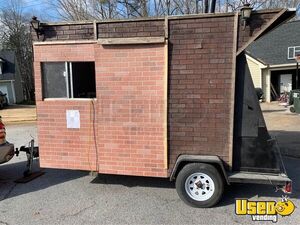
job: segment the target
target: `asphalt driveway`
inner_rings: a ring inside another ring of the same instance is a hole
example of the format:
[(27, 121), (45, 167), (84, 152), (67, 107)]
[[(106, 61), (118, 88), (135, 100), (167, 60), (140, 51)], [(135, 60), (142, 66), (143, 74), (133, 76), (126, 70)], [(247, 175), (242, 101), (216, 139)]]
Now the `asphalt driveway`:
[[(14, 180), (22, 176), (25, 165), (25, 155), (8, 163), (0, 166), (0, 224), (118, 224), (236, 224), (258, 224), (258, 222), (252, 222), (250, 216), (237, 216), (234, 212), (234, 198), (249, 198), (253, 200), (280, 200), (281, 192), (275, 192), (273, 187), (262, 185), (234, 185), (227, 188), (221, 202), (217, 207), (210, 209), (196, 209), (185, 205), (178, 197), (174, 185), (166, 179), (120, 176), (101, 175), (97, 177), (90, 176), (87, 172), (49, 169), (45, 170), (45, 175), (27, 184), (15, 184)], [(19, 146), (29, 141), (31, 136), (36, 137), (36, 124), (31, 124), (7, 125), (7, 131), (9, 140)], [(290, 176), (294, 181), (294, 193), (290, 196), (298, 208), (300, 206), (300, 160), (286, 157), (285, 159), (288, 172)], [(278, 224), (299, 224), (300, 219), (299, 208), (291, 217), (279, 218)]]
[(297, 157), (300, 158), (300, 114), (290, 113), (289, 107), (285, 107), (280, 105), (276, 102), (272, 102), (271, 104), (262, 103), (261, 106), (267, 126), (269, 131), (272, 136), (276, 138), (280, 147), (282, 153), (287, 156)]

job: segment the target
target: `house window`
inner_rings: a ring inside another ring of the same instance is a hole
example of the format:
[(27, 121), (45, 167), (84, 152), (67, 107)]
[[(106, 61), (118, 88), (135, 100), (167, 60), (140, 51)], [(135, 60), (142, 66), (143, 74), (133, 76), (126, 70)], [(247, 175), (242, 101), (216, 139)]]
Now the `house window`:
[(45, 62), (41, 64), (42, 72), (43, 98), (96, 98), (96, 93), (95, 70), (95, 62)]
[(297, 55), (298, 57), (300, 54), (300, 46), (294, 46), (292, 47), (288, 47), (288, 59), (295, 59)]

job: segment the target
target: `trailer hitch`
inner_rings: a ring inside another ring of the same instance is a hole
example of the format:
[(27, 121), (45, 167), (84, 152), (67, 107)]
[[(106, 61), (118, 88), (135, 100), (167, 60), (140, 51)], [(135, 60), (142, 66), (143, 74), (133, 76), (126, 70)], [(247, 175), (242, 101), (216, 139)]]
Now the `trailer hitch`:
[(15, 152), (16, 156), (19, 156), (20, 152), (25, 152), (27, 157), (27, 162), (26, 169), (23, 173), (23, 175), (24, 177), (17, 180), (14, 182), (21, 183), (25, 183), (30, 181), (44, 174), (44, 172), (40, 171), (36, 172), (32, 172), (32, 170), (34, 159), (39, 157), (39, 148), (36, 146), (34, 146), (34, 139), (32, 139), (28, 147), (22, 146), (21, 145), (20, 149), (16, 148)]

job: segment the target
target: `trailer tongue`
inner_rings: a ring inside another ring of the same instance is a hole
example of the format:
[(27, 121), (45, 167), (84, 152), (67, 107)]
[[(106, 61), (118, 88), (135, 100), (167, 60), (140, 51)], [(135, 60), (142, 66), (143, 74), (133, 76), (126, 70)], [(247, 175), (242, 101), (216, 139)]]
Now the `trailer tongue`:
[(11, 144), (7, 142), (4, 144), (0, 145), (0, 164), (3, 164), (9, 162), (15, 155), (19, 156), (20, 152), (22, 152), (26, 153), (27, 159), (26, 169), (23, 173), (23, 177), (14, 181), (17, 183), (26, 183), (44, 174), (44, 172), (40, 171), (33, 171), (33, 167), (34, 159), (39, 157), (39, 154), (38, 147), (34, 146), (34, 140), (31, 140), (30, 144), (31, 145), (27, 147), (23, 146), (19, 149), (15, 149), (13, 144)]
[(27, 147), (23, 146), (18, 149), (18, 147), (15, 151), (14, 145), (6, 141), (6, 133), (5, 126), (2, 121), (1, 116), (0, 117), (0, 164), (3, 164), (9, 162), (15, 155), (19, 156), (20, 152), (25, 152), (27, 157), (27, 162), (26, 169), (23, 174), (25, 176), (15, 181), (18, 183), (26, 183), (44, 174), (45, 173), (40, 171), (32, 172), (33, 162), (34, 164), (34, 158), (38, 158), (39, 156), (39, 152), (38, 147), (34, 146), (34, 140), (31, 140), (29, 146)]

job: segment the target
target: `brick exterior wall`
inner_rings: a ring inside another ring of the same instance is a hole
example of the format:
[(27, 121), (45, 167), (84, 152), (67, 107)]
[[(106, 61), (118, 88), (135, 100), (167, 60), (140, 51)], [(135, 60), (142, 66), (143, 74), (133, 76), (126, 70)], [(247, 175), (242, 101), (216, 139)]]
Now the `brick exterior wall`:
[[(94, 61), (94, 45), (89, 44), (79, 46), (65, 45), (58, 45), (34, 46), (34, 52), (35, 60), (34, 64), (35, 78), (35, 90), (37, 107), (38, 129), (40, 156), (40, 163), (41, 167), (50, 168), (62, 168), (86, 170), (96, 170), (96, 154), (95, 145), (93, 137), (94, 136), (92, 123), (93, 119), (92, 103), (88, 100), (75, 101), (71, 100), (59, 100), (43, 101), (42, 96), (41, 62), (53, 62), (76, 61)], [(81, 119), (81, 129), (67, 129), (66, 120), (66, 110), (79, 110)]]
[[(160, 37), (165, 35), (164, 26), (164, 19), (156, 19), (158, 20), (125, 21), (103, 22), (97, 23), (97, 34), (98, 38), (112, 38), (145, 37)], [(42, 24), (42, 29), (44, 34), (42, 35), (40, 40), (47, 41), (76, 40), (94, 40), (94, 27), (93, 23), (87, 23), (85, 24), (74, 24), (56, 25), (52, 25)], [(253, 14), (249, 23), (245, 30), (239, 29), (238, 42), (238, 50), (252, 37), (261, 30), (263, 26), (267, 24), (270, 20), (274, 18), (279, 11), (274, 11), (267, 13), (255, 13)], [(38, 41), (35, 33), (32, 29), (31, 33), (34, 41)]]
[(143, 45), (123, 46), (107, 47), (103, 48), (100, 44), (96, 49), (97, 87), (97, 96), (99, 96), (98, 117), (98, 129), (99, 131), (98, 142), (102, 144), (99, 147), (99, 171), (102, 173), (136, 175), (162, 177), (167, 177), (167, 172), (164, 168), (164, 127), (164, 79), (164, 44), (156, 45)]
[[(93, 23), (89, 23), (91, 24), (80, 24), (72, 25), (74, 24), (64, 25), (58, 25), (52, 26), (43, 25), (41, 39), (43, 39), (43, 41), (51, 41), (72, 40), (90, 40), (94, 39), (94, 30)], [(32, 36), (35, 41), (37, 40), (37, 37), (34, 31), (31, 29)]]
[[(277, 14), (267, 13), (253, 16), (250, 28), (239, 30), (237, 43), (234, 43), (234, 14), (229, 14), (221, 16), (169, 18), (168, 73), (168, 171), (164, 164), (164, 135), (166, 134), (164, 112), (165, 105), (164, 90), (164, 44), (112, 45), (86, 44), (80, 43), (34, 45), (35, 66), (35, 79), (41, 161), (41, 167), (93, 170), (103, 173), (164, 177), (169, 175), (179, 154), (212, 155), (219, 155), (226, 165), (230, 166), (232, 132), (230, 128), (232, 119), (233, 91), (235, 64), (236, 47), (240, 48)], [(97, 97), (94, 113), (91, 100), (42, 100), (40, 62), (51, 61), (95, 61), (96, 69), (96, 85)], [(164, 20), (137, 21), (97, 23), (98, 38), (155, 37), (165, 36)], [(93, 39), (91, 24), (85, 25), (70, 25), (48, 26), (55, 30), (62, 28), (61, 39), (74, 40)], [(66, 130), (65, 111), (68, 109), (79, 109), (82, 127), (78, 130)], [(96, 114), (96, 133), (91, 133), (91, 117)], [(58, 40), (59, 35), (51, 37), (47, 34), (45, 40)], [(75, 30), (75, 34), (68, 33), (68, 31)], [(81, 29), (83, 37), (79, 35)], [(96, 135), (96, 145), (94, 139)]]
[[(98, 38), (112, 38), (145, 37), (159, 37), (164, 36), (164, 22), (163, 18), (158, 20), (140, 21), (121, 22), (123, 21), (97, 23), (97, 30)], [(88, 23), (86, 24), (77, 24), (55, 25), (50, 25), (42, 24), (42, 29), (43, 33), (40, 38), (40, 41), (52, 41), (75, 40), (93, 40), (95, 36), (94, 35), (94, 23)], [(31, 33), (34, 41), (38, 41), (35, 31), (31, 29)]]
[(169, 55), (170, 59), (169, 64), (169, 130), (169, 145), (170, 155), (169, 168), (172, 169), (177, 157), (181, 154), (219, 155), (225, 162), (228, 162), (229, 148), (228, 138), (231, 133), (229, 129), (230, 117), (231, 89), (233, 64), (232, 65), (233, 45), (233, 26), (234, 16), (226, 17), (196, 19), (174, 20), (170, 20)]
[[(35, 64), (35, 78), (40, 156), (41, 167), (89, 170), (96, 170), (101, 173), (163, 177), (167, 177), (167, 171), (164, 167), (164, 119), (164, 44), (114, 47), (105, 47), (95, 44), (81, 44), (79, 45), (56, 45), (34, 46)], [(58, 62), (60, 61), (95, 61), (96, 69), (96, 83), (97, 99), (94, 103), (95, 108), (94, 112), (91, 100), (42, 100), (41, 74), (40, 62)], [(79, 110), (81, 118), (81, 129), (66, 129), (66, 110)], [(96, 132), (94, 134), (93, 119), (96, 114)]]
[(164, 36), (164, 20), (159, 20), (155, 21), (149, 20), (151, 21), (136, 21), (124, 22), (102, 23), (98, 24), (98, 37), (101, 38), (115, 38), (142, 37), (157, 37)]
[[(63, 168), (83, 170), (94, 171), (96, 170), (96, 154), (93, 129), (93, 112), (91, 102), (87, 101), (58, 100), (54, 101), (37, 101), (38, 133), (39, 137), (40, 163), (41, 167), (48, 168)], [(80, 110), (81, 128), (79, 129), (67, 129), (66, 120), (66, 110)]]

